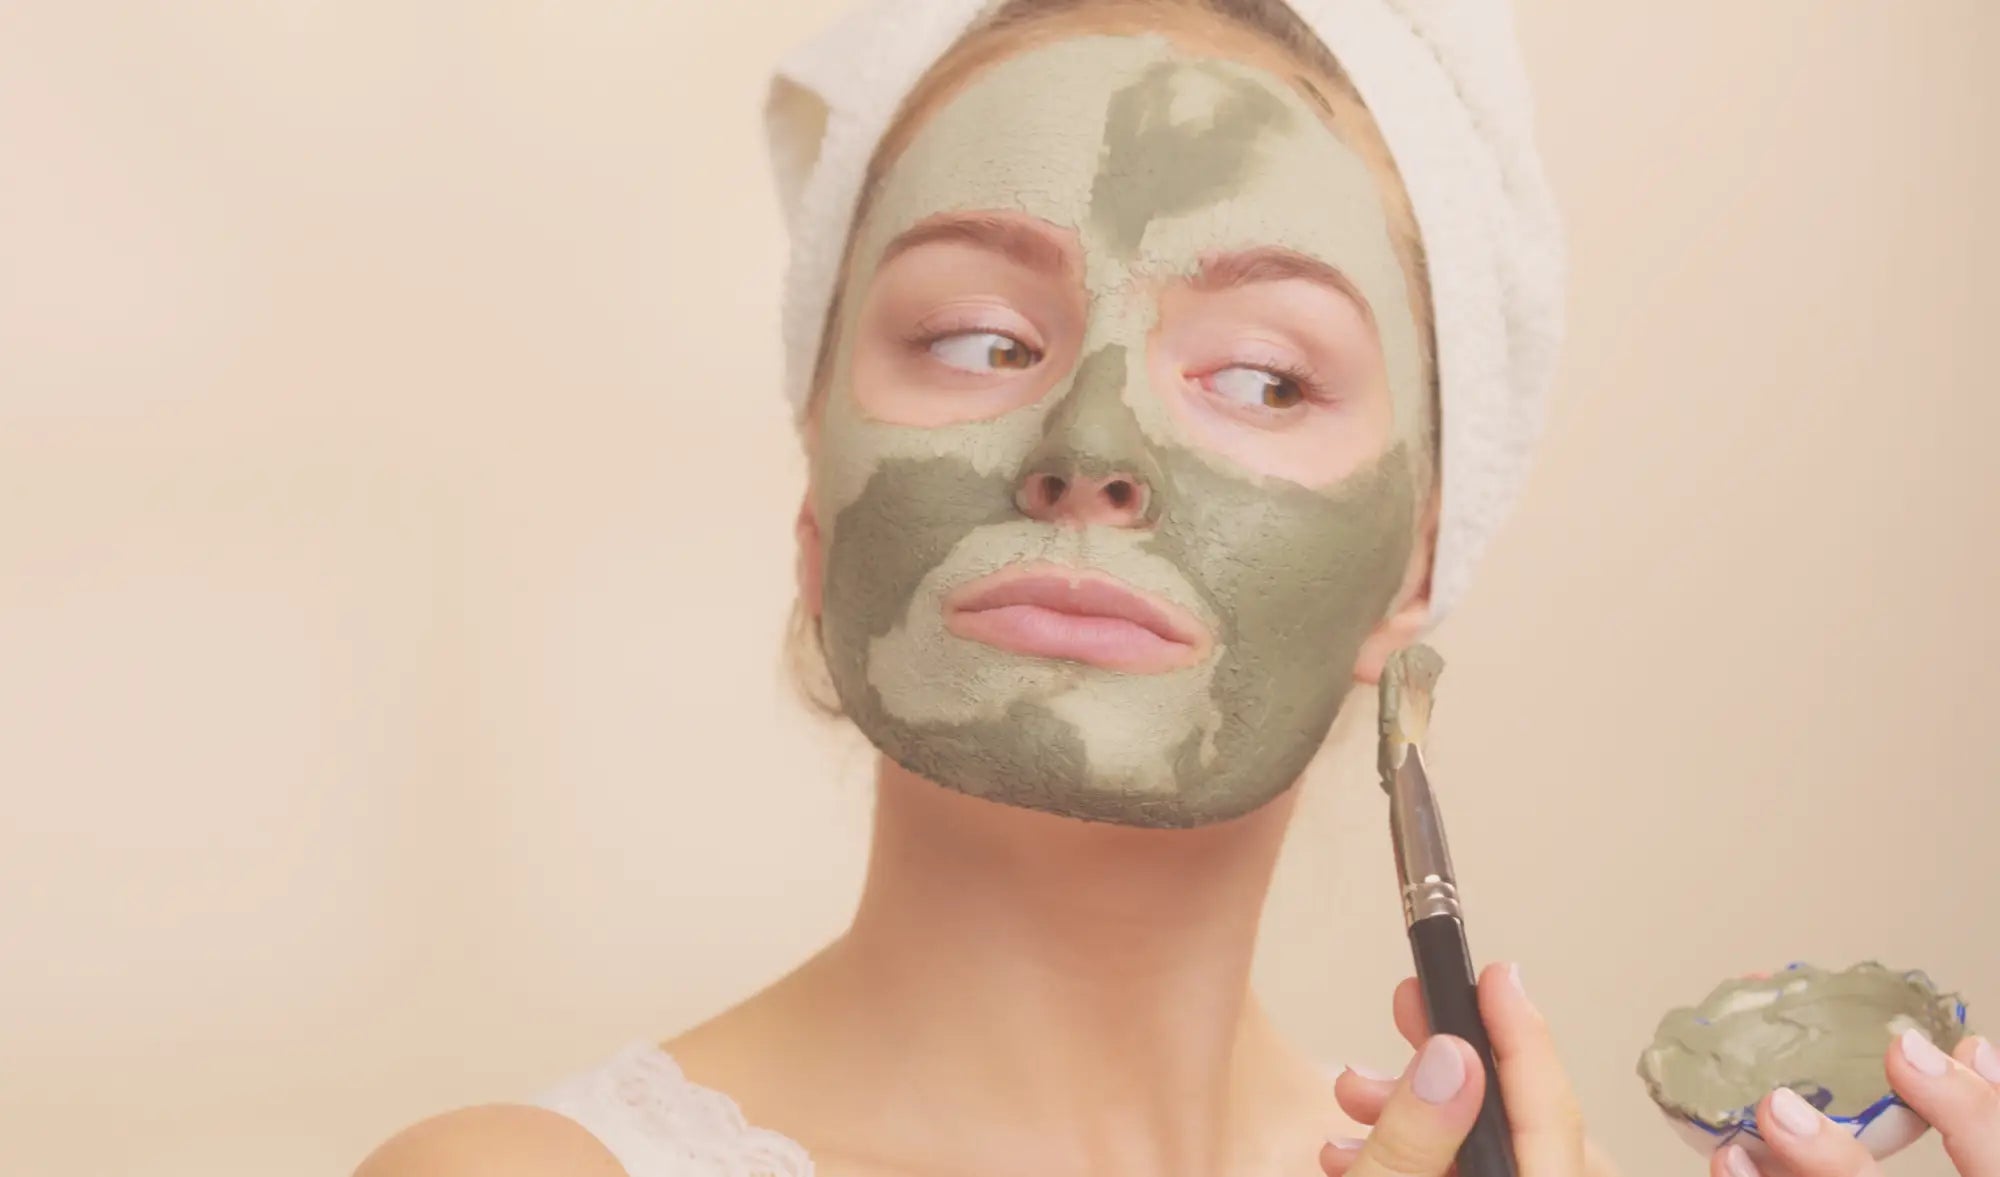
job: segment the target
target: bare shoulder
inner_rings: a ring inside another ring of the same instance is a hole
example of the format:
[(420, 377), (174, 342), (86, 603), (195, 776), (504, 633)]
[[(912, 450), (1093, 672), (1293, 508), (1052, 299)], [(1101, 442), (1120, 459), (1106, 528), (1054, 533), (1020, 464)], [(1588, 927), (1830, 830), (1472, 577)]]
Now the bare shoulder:
[(588, 1177), (626, 1177), (624, 1169), (588, 1131), (568, 1118), (547, 1109), (525, 1105), (493, 1104), (459, 1109), (418, 1122), (391, 1137), (364, 1160), (353, 1177)]

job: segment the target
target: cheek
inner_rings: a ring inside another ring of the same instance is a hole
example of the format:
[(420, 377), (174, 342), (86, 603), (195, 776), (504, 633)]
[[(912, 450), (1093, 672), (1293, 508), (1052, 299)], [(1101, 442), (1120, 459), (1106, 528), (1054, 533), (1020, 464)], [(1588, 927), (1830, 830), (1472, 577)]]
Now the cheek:
[(981, 476), (963, 461), (947, 457), (924, 460), (898, 459), (884, 463), (867, 481), (864, 490), (833, 522), (824, 553), (826, 635), (831, 647), (858, 666), (871, 638), (882, 636), (901, 621), (918, 584), (974, 529), (1013, 517), (1010, 481)]
[(951, 372), (935, 361), (927, 362), (920, 345), (888, 333), (863, 333), (856, 339), (849, 381), (853, 402), (866, 418), (881, 423), (931, 429), (988, 420), (1038, 400), (1048, 390), (1047, 362), (1013, 376), (982, 378)]
[(1168, 546), (1162, 553), (1189, 570), (1233, 615), (1234, 641), (1254, 643), (1262, 658), (1322, 658), (1328, 639), (1356, 639), (1382, 617), (1404, 577), (1411, 541), (1413, 494), (1405, 447), (1395, 445), (1330, 490), (1313, 490), (1273, 480), (1251, 481), (1234, 477), (1191, 454), (1172, 459), (1172, 478), (1181, 493), (1172, 522), (1159, 538)]

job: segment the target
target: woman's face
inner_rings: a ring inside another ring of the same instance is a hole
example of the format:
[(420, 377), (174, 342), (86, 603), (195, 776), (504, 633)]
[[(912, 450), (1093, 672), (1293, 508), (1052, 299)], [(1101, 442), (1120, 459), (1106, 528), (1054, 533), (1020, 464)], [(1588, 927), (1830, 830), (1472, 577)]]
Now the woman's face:
[(1375, 176), (1283, 79), (1250, 63), (1191, 55), (1157, 35), (1082, 35), (1041, 45), (986, 68), (930, 112), (888, 172), (853, 247), (814, 454), (811, 511), (820, 540), (822, 629), (832, 678), (846, 711), (882, 751), (917, 774), (969, 794), (1079, 817), (1148, 826), (1189, 826), (1241, 816), (1289, 787), (1327, 734), (1370, 632), (1377, 631), (1412, 571), (1419, 499), (1411, 464), (1424, 406), (1418, 331)]

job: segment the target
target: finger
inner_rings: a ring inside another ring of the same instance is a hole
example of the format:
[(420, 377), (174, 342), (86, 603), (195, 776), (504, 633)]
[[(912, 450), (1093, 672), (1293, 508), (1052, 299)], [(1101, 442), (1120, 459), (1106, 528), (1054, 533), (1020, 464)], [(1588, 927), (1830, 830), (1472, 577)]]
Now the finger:
[[(1885, 1063), (1891, 1086), (1915, 1112), (1937, 1130), (1961, 1177), (2000, 1177), (2000, 1093), (1994, 1081), (1981, 1074), (1977, 1066), (1983, 1062), (2000, 1073), (2000, 1063), (1991, 1044), (1969, 1036), (1958, 1045), (1956, 1060), (1946, 1054), (1914, 1027), (1903, 1032), (1888, 1050)], [(1981, 1057), (1980, 1046), (1985, 1045), (1986, 1057)]]
[(1480, 1009), (1493, 1050), (1503, 1098), (1512, 1130), (1518, 1168), (1523, 1177), (1566, 1177), (1586, 1171), (1583, 1122), (1578, 1102), (1544, 1018), (1527, 998), (1513, 966), (1494, 964), (1484, 969), (1477, 984)]
[(1869, 1152), (1849, 1131), (1831, 1121), (1791, 1089), (1780, 1087), (1760, 1101), (1756, 1114), (1756, 1125), (1780, 1166), (1808, 1177), (1879, 1177), (1881, 1170)]
[(1322, 1169), (1351, 1177), (1442, 1177), (1452, 1168), (1457, 1151), (1476, 1118), (1484, 1091), (1484, 1071), (1468, 1042), (1451, 1035), (1438, 1035), (1427, 1041), (1395, 1085), (1365, 1143), (1359, 1150), (1344, 1150), (1330, 1143), (1321, 1152)]
[(1989, 1039), (1967, 1034), (1953, 1053), (1956, 1059), (1972, 1069), (1991, 1085), (2000, 1088), (2000, 1047), (1996, 1047)]
[(1343, 1177), (1352, 1167), (1366, 1143), (1365, 1139), (1359, 1138), (1335, 1137), (1323, 1148), (1320, 1158), (1322, 1170), (1328, 1177)]
[(1393, 994), (1392, 1011), (1396, 1027), (1413, 1049), (1419, 1047), (1432, 1034), (1418, 981), (1415, 977), (1407, 977), (1400, 982)]
[(1396, 1076), (1386, 1075), (1350, 1064), (1336, 1077), (1334, 1089), (1337, 1102), (1344, 1112), (1357, 1123), (1373, 1126), (1396, 1083)]
[(1731, 1143), (1713, 1151), (1710, 1156), (1709, 1167), (1710, 1177), (1766, 1177), (1739, 1144)]

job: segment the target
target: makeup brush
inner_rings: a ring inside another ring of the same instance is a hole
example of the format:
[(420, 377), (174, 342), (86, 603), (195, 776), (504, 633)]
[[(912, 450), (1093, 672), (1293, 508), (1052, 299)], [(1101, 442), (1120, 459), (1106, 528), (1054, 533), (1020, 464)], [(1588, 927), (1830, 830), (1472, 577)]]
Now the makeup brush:
[(1379, 681), (1378, 769), (1390, 801), (1390, 822), (1405, 922), (1431, 1031), (1459, 1036), (1473, 1045), (1487, 1074), (1483, 1102), (1473, 1126), (1457, 1154), (1459, 1177), (1515, 1177), (1517, 1172), (1508, 1123), (1490, 1042), (1479, 1014), (1474, 973), (1444, 831), (1420, 750), (1429, 727), (1436, 683), (1443, 670), (1443, 659), (1427, 645), (1415, 644), (1390, 656)]

